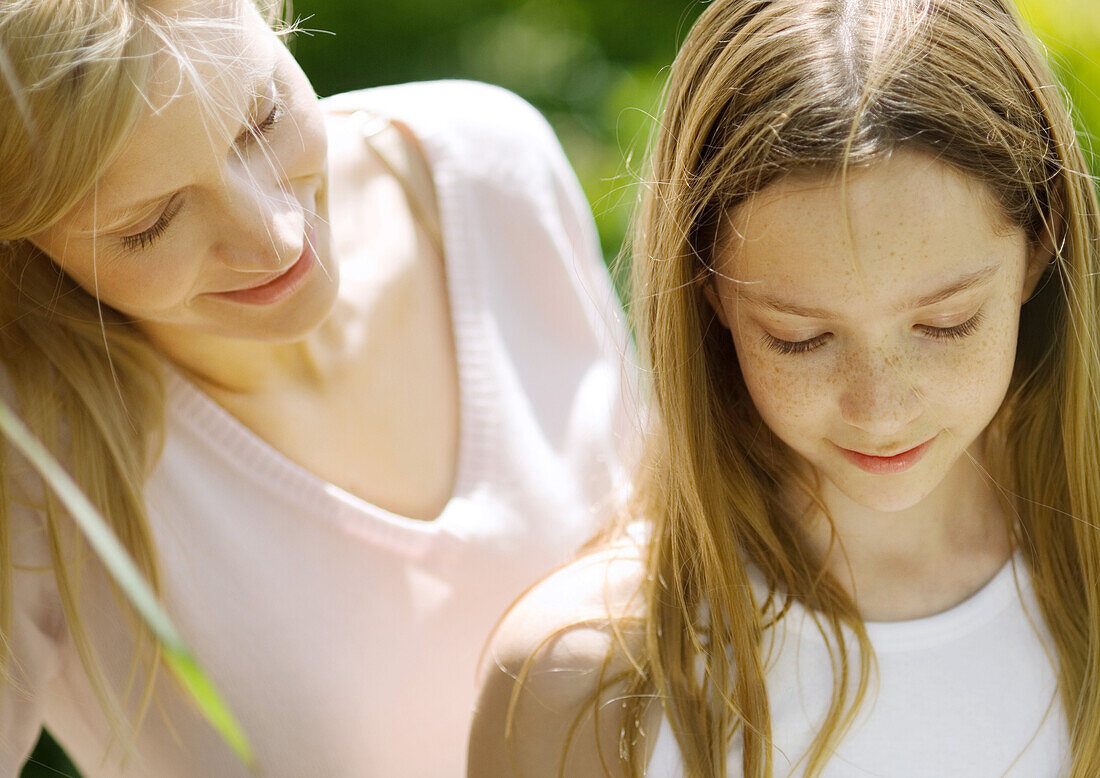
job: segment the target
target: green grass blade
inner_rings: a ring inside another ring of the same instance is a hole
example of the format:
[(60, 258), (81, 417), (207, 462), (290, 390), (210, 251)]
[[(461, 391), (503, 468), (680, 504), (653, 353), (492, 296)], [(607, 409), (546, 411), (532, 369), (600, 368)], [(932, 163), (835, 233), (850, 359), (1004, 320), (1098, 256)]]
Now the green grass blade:
[(162, 647), (168, 664), (180, 681), (193, 697), (204, 715), (247, 766), (255, 768), (254, 755), (241, 729), (211, 682), (191, 655), (181, 636), (157, 601), (153, 591), (113, 532), (69, 475), (6, 404), (0, 398), (0, 430), (41, 475), (65, 506), (115, 581)]
[(165, 649), (164, 657), (166, 661), (203, 711), (207, 718), (246, 766), (254, 771), (257, 766), (252, 749), (239, 725), (219, 696), (214, 686), (189, 653), (178, 653)]

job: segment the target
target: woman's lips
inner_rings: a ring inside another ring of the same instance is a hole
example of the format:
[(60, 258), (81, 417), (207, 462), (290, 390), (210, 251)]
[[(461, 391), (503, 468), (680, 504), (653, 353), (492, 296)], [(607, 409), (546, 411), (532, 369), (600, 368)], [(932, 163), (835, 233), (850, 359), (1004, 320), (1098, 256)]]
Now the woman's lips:
[(304, 242), (304, 247), (298, 259), (284, 273), (269, 281), (253, 287), (225, 292), (215, 293), (213, 296), (234, 302), (252, 305), (266, 305), (279, 302), (291, 296), (302, 286), (316, 263), (316, 255), (313, 247), (314, 235), (311, 229)]
[(892, 474), (904, 472), (916, 464), (923, 456), (935, 439), (935, 437), (911, 449), (889, 457), (874, 456), (838, 447), (848, 460), (865, 471), (874, 474)]

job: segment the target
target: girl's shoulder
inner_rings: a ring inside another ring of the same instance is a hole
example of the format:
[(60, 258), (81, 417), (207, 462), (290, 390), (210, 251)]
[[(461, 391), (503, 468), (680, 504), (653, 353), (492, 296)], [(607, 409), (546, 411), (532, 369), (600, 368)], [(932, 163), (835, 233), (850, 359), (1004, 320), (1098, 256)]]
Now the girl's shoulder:
[[(486, 650), (483, 664), (499, 663), (514, 656), (525, 661), (531, 655), (529, 650), (545, 645), (547, 654), (561, 653), (563, 660), (571, 661), (594, 652), (603, 659), (607, 641), (597, 636), (606, 634), (608, 626), (639, 620), (644, 616), (644, 588), (646, 573), (643, 548), (631, 540), (624, 540), (598, 548), (559, 568), (528, 589), (502, 618)], [(561, 651), (563, 644), (569, 644), (573, 651)], [(547, 640), (558, 633), (562, 639)]]
[(481, 691), (475, 715), (469, 755), (471, 776), (508, 776), (522, 771), (523, 776), (603, 775), (602, 762), (617, 759), (620, 724), (616, 702), (628, 691), (634, 663), (641, 657), (646, 575), (643, 547), (630, 539), (590, 553), (563, 567), (533, 586), (503, 617), (483, 654), (480, 673)]

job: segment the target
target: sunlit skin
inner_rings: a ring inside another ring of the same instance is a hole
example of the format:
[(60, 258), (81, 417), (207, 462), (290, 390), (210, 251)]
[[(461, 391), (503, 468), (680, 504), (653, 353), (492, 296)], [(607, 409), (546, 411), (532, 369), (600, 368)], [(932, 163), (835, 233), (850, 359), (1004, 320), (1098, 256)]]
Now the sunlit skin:
[[(748, 391), (764, 422), (806, 467), (823, 476), (823, 494), (845, 552), (830, 556), (830, 569), (852, 587), (864, 618), (909, 618), (936, 612), (963, 600), (993, 575), (1010, 553), (1001, 512), (980, 462), (980, 438), (1004, 400), (1013, 368), (1020, 311), (1045, 263), (1045, 254), (1000, 213), (987, 189), (927, 155), (902, 149), (887, 160), (851, 172), (845, 191), (839, 180), (795, 175), (772, 185), (731, 213), (707, 295), (732, 337)], [(922, 458), (904, 472), (874, 474), (854, 465), (841, 448), (877, 456), (899, 453), (931, 440)], [(830, 527), (814, 513), (804, 527), (818, 553), (826, 554)], [(969, 278), (972, 284), (933, 303), (926, 299)], [(803, 504), (792, 490), (791, 505)]]
[[(315, 93), (291, 56), (250, 3), (227, 0), (199, 4), (165, 0), (161, 10), (208, 25), (179, 34), (202, 89), (182, 74), (177, 57), (160, 54), (149, 95), (151, 108), (139, 121), (128, 143), (99, 181), (93, 192), (57, 224), (32, 239), (73, 278), (105, 303), (132, 317), (162, 352), (180, 364), (223, 385), (250, 372), (258, 372), (317, 326), (332, 308), (338, 285), (337, 263), (330, 261), (326, 201), (326, 136)], [(309, 242), (318, 260), (301, 288), (290, 297), (270, 305), (249, 305), (220, 298), (215, 294), (258, 285), (293, 266)]]
[[(182, 77), (180, 57), (158, 53), (146, 111), (89, 196), (33, 242), (90, 293), (130, 317), (162, 355), (239, 421), (304, 469), (382, 508), (410, 518), (434, 519), (451, 496), (457, 464), (458, 418), (457, 372), (442, 257), (425, 239), (400, 186), (343, 117), (325, 117), (307, 78), (249, 0), (156, 0), (144, 3), (167, 15), (192, 78)], [(308, 243), (317, 261), (292, 292), (264, 305), (248, 304), (218, 295), (263, 283), (296, 266)], [(407, 174), (425, 200), (435, 201), (430, 169), (412, 152)], [(417, 146), (408, 129), (394, 121), (375, 140), (396, 150)], [(340, 262), (355, 264), (358, 274), (340, 288)]]

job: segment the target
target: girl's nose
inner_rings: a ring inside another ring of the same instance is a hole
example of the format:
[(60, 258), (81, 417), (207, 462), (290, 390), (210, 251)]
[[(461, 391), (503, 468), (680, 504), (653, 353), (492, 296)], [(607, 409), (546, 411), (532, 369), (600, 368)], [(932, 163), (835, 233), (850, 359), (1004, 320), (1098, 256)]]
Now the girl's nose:
[(851, 361), (847, 366), (840, 402), (841, 415), (847, 423), (877, 438), (889, 437), (902, 432), (921, 415), (923, 405), (913, 372), (904, 359), (881, 348)]

